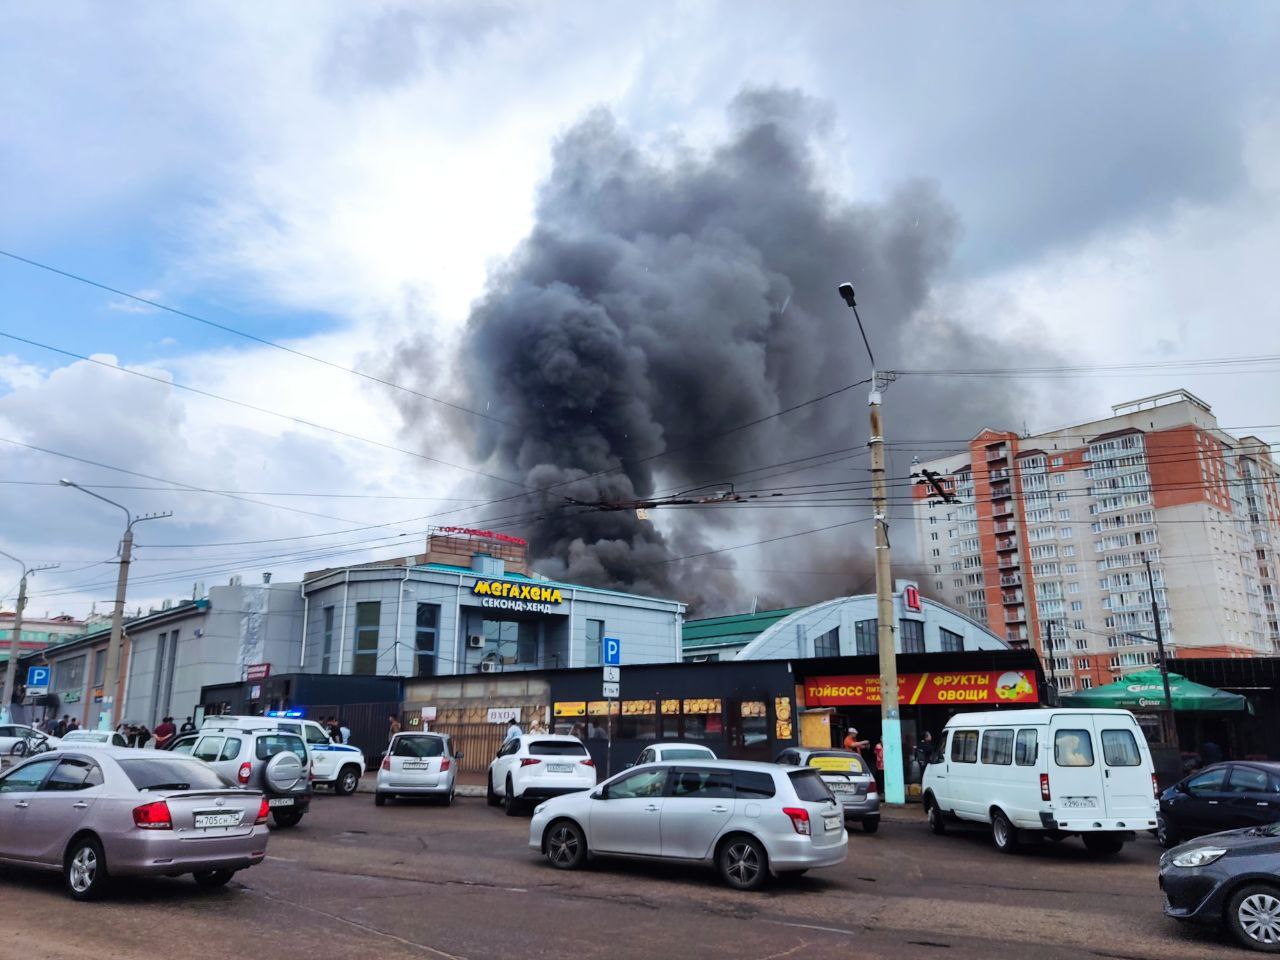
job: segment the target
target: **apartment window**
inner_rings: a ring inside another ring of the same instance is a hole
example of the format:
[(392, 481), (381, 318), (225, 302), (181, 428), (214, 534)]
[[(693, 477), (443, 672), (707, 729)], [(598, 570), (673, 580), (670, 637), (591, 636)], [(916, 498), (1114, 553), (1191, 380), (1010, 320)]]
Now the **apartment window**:
[(1064, 465), (1064, 457), (1060, 456), (1056, 456), (1051, 458), (1050, 462), (1051, 466), (1060, 467)]
[(1069, 582), (1067, 592), (1071, 594), (1078, 594), (1080, 591), (1080, 582)]
[(74, 658), (57, 662), (54, 673), (54, 688), (58, 693), (77, 691), (83, 686), (86, 663), (86, 656), (82, 655)]
[(438, 605), (419, 602), (416, 609), (415, 640), (415, 675), (421, 677), (435, 676), (435, 663), (440, 609)]
[(878, 650), (878, 621), (874, 619), (856, 621), (855, 628), (855, 646), (857, 655), (869, 655), (876, 654)]
[(933, 548), (931, 554), (934, 557), (940, 557), (940, 550), (937, 548)]
[(901, 644), (902, 653), (925, 653), (924, 626), (923, 621), (903, 619), (900, 623), (902, 637)]
[(814, 657), (835, 657), (839, 655), (838, 628), (833, 628), (814, 639)]
[(1077, 564), (1073, 563), (1068, 563), (1064, 565), (1063, 570), (1064, 574), (1068, 575), (1077, 574), (1078, 570)]
[(1070, 539), (1073, 535), (1072, 527), (1063, 527), (1059, 529), (1059, 538), (1064, 539)]
[(947, 652), (961, 652), (964, 648), (963, 635), (940, 627), (941, 647), (942, 651)]
[(1081, 612), (1083, 608), (1082, 601), (1071, 601), (1071, 612)]
[(1070, 520), (1070, 510), (1058, 510), (1058, 521), (1066, 521)]
[(356, 675), (377, 675), (377, 665), (381, 605), (381, 601), (366, 601), (356, 603), (356, 617), (352, 672)]
[[(1074, 620), (1072, 624), (1073, 629), (1081, 631), (1085, 630), (1085, 621), (1081, 620)], [(1085, 645), (1086, 641), (1078, 640), (1077, 645), (1079, 649), (1085, 649)]]
[(1089, 662), (1086, 658), (1082, 658), (1077, 660), (1077, 669), (1081, 670), (1085, 670), (1089, 669)]
[(1067, 476), (1064, 472), (1059, 474), (1055, 474), (1053, 478), (1053, 482), (1055, 486), (1061, 486), (1065, 485)]
[(1093, 680), (1088, 677), (1082, 677), (1080, 681), (1082, 689), (1091, 689), (1093, 686)]
[(931, 541), (938, 541), (939, 539), (938, 533), (936, 531), (930, 533), (930, 537)]
[(1062, 546), (1061, 550), (1062, 556), (1075, 556), (1075, 546), (1072, 544), (1067, 544)]
[(597, 666), (601, 664), (603, 639), (605, 631), (605, 621), (589, 619), (585, 623), (586, 631), (586, 666)]
[(1068, 494), (1065, 492), (1058, 492), (1056, 495), (1057, 502), (1066, 502), (1068, 498)]
[(929, 525), (937, 525), (937, 517), (931, 515), (928, 519)]
[(323, 611), (323, 636), (322, 645), (321, 674), (327, 674), (331, 672), (331, 662), (334, 630), (335, 610), (334, 606), (326, 606)]

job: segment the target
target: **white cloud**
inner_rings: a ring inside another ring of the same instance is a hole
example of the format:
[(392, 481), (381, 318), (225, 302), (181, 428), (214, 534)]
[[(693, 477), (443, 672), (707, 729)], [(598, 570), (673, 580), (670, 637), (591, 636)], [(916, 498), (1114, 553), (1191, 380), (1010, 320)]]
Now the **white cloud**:
[[(122, 298), (108, 302), (107, 307), (111, 311), (134, 314), (153, 313), (158, 309), (149, 304), (140, 302), (139, 299)], [(163, 302), (163, 295), (161, 291), (151, 288), (146, 288), (134, 291), (133, 296), (144, 300)]]

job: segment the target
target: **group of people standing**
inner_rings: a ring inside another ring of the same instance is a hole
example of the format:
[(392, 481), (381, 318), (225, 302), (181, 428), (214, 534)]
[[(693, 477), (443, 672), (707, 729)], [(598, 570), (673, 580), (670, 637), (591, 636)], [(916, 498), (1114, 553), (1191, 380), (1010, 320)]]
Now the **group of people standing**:
[(329, 717), (318, 720), (322, 727), (328, 732), (331, 742), (337, 744), (348, 744), (351, 736), (351, 729), (347, 724), (342, 722), (336, 717)]
[(37, 719), (32, 726), (40, 732), (54, 737), (61, 738), (67, 733), (80, 728), (79, 721), (65, 714), (60, 718)]
[[(912, 752), (911, 759), (913, 768), (918, 766), (920, 774), (933, 757), (935, 747), (930, 731), (924, 731)], [(858, 754), (870, 763), (866, 754), (871, 745), (869, 740), (860, 738), (857, 728), (851, 727), (847, 730), (843, 743), (844, 749)], [(872, 751), (874, 759), (873, 766), (877, 782), (883, 791), (884, 785), (884, 751), (882, 741), (877, 740)]]

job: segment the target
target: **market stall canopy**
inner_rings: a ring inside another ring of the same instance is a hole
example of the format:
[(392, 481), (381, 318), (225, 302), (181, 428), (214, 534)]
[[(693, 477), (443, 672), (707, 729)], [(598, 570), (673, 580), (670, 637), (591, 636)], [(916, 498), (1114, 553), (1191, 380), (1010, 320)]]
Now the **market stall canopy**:
[[(1062, 706), (1159, 710), (1166, 706), (1161, 675), (1158, 669), (1133, 672), (1117, 682), (1061, 697)], [(1245, 697), (1194, 682), (1171, 671), (1168, 675), (1174, 710), (1179, 711), (1224, 712), (1250, 712), (1250, 705)]]

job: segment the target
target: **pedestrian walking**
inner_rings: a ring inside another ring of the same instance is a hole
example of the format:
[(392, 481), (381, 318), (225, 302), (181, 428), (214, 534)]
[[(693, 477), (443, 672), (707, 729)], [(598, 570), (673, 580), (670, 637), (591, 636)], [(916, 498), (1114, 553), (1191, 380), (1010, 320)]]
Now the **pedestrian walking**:
[(341, 737), (340, 743), (344, 744), (349, 743), (351, 734), (351, 728), (345, 723), (339, 722), (338, 724)]
[(176, 735), (177, 731), (171, 716), (162, 717), (162, 722), (155, 727), (155, 748), (159, 750), (167, 749), (168, 745)]
[(401, 722), (399, 718), (396, 714), (389, 714), (388, 720), (389, 736), (393, 737), (401, 731)]
[(69, 717), (65, 715), (56, 722), (54, 730), (54, 736), (60, 738), (66, 734), (67, 730), (67, 724)]
[(856, 728), (850, 726), (844, 739), (844, 750), (861, 754), (863, 750), (870, 746), (869, 741), (860, 739)]
[(881, 795), (883, 795), (884, 785), (884, 751), (882, 741), (877, 741), (874, 748), (876, 774), (876, 779)]
[(516, 719), (512, 718), (508, 727), (503, 741), (503, 745), (521, 736), (523, 732)]

